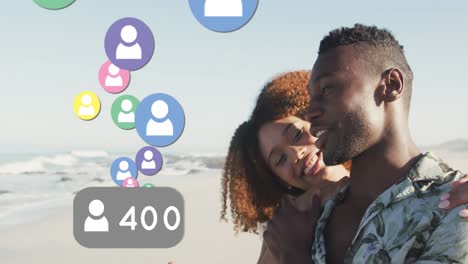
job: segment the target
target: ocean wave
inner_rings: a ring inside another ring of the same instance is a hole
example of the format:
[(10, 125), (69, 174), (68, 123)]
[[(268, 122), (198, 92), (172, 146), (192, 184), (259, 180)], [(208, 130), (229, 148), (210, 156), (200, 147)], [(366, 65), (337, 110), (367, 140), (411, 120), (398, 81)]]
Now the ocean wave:
[[(33, 156), (27, 160), (9, 162), (0, 164), (0, 175), (16, 175), (20, 174), (27, 175), (42, 175), (44, 174), (57, 175), (68, 178), (72, 175), (91, 175), (98, 171), (108, 171), (115, 156), (103, 151), (72, 151), (68, 153), (58, 154)], [(222, 169), (224, 165), (225, 157), (212, 155), (177, 155), (169, 154), (164, 156), (164, 160), (163, 171), (169, 174), (180, 175), (186, 174), (190, 171), (201, 171), (217, 169)]]
[(81, 150), (75, 150), (70, 152), (71, 155), (82, 158), (106, 158), (110, 156), (108, 152), (100, 150), (85, 150), (87, 151)]
[(206, 169), (222, 169), (224, 165), (225, 160), (225, 156), (205, 156), (199, 155), (193, 156), (171, 155), (167, 155), (165, 161), (165, 165), (178, 169), (184, 169), (182, 170), (193, 169), (197, 169), (201, 170)]
[(3, 174), (16, 174), (37, 173), (39, 174), (45, 172), (46, 168), (45, 167), (45, 163), (41, 160), (38, 158), (35, 159), (26, 161), (14, 162), (3, 164), (0, 165), (0, 175)]
[(62, 154), (56, 154), (48, 156), (42, 155), (30, 158), (29, 160), (8, 162), (0, 165), (0, 175), (36, 174), (63, 174), (63, 175), (80, 171), (79, 168), (85, 165), (89, 166), (89, 160), (90, 158), (94, 159), (91, 163), (101, 167), (109, 165), (108, 157), (110, 156), (105, 152), (78, 152), (74, 151), (74, 152)]

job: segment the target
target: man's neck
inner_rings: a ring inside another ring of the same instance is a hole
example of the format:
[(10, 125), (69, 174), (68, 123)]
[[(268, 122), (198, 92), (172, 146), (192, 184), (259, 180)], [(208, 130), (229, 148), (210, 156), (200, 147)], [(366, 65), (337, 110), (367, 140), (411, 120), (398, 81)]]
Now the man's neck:
[(389, 132), (384, 140), (376, 144), (352, 160), (352, 166), (350, 176), (351, 182), (348, 199), (354, 202), (361, 204), (366, 207), (371, 203), (382, 193), (407, 174), (421, 157), (421, 153), (410, 137), (409, 132), (405, 133), (395, 133)]

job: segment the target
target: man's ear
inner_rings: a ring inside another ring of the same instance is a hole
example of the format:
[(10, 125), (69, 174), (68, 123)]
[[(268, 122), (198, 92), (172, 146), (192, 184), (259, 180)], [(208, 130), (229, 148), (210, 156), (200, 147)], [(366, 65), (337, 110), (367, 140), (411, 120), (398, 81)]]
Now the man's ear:
[(380, 97), (383, 102), (391, 102), (395, 101), (403, 95), (404, 89), (404, 77), (401, 71), (397, 68), (390, 68), (383, 73), (379, 89), (380, 93)]

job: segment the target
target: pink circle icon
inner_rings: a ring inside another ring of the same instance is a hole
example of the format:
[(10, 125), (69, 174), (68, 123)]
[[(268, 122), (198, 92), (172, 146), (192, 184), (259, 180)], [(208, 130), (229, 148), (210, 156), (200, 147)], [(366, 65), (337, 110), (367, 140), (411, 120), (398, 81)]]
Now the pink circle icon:
[(123, 187), (127, 187), (132, 188), (139, 187), (138, 181), (134, 178), (133, 177), (129, 177), (125, 179), (123, 183)]
[(115, 94), (123, 92), (128, 86), (130, 81), (130, 72), (127, 70), (121, 69), (114, 65), (111, 61), (106, 61), (101, 67), (99, 71), (99, 81), (101, 85), (107, 92)]

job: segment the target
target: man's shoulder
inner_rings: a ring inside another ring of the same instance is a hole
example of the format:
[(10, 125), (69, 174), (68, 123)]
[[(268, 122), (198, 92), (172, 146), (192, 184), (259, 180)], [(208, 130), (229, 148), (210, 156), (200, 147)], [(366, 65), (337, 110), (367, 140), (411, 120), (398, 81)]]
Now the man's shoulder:
[(410, 171), (407, 178), (410, 180), (414, 189), (414, 198), (421, 200), (420, 202), (430, 206), (431, 207), (438, 207), (439, 199), (441, 195), (451, 189), (451, 184), (455, 181), (462, 178), (465, 175), (460, 171), (455, 169), (432, 152), (429, 152), (424, 155), (414, 168)]
[[(458, 216), (458, 212), (464, 207), (462, 206), (448, 211), (439, 208), (440, 198), (443, 194), (448, 192), (451, 188), (452, 183), (465, 175), (462, 172), (454, 169), (432, 153), (426, 153), (420, 161), (410, 173), (406, 180), (392, 187), (387, 194), (390, 198), (381, 200), (390, 202), (382, 205), (386, 210), (383, 211), (382, 220), (388, 223), (392, 222), (395, 227), (399, 227), (402, 230), (393, 230), (400, 232), (405, 229), (409, 234), (415, 232), (419, 233), (424, 232), (428, 237), (436, 228), (445, 229), (458, 228), (466, 234), (467, 222)], [(458, 226), (454, 225), (456, 222)]]
[(437, 185), (442, 185), (445, 183), (451, 182), (463, 176), (460, 171), (455, 169), (442, 159), (433, 152), (428, 152), (423, 155), (417, 163), (410, 171), (407, 176), (411, 181), (415, 183), (419, 183), (423, 185), (427, 183), (433, 183)]
[(421, 217), (424, 215), (431, 217), (436, 214), (438, 218), (444, 218), (449, 216), (454, 211), (460, 211), (463, 206), (450, 211), (446, 211), (439, 208), (440, 198), (443, 194), (450, 191), (452, 183), (457, 180), (462, 178), (465, 175), (460, 171), (452, 170), (440, 174), (439, 177), (425, 180), (415, 181), (412, 182), (414, 190), (413, 196), (400, 202), (398, 206), (406, 207), (404, 211), (418, 215)]

